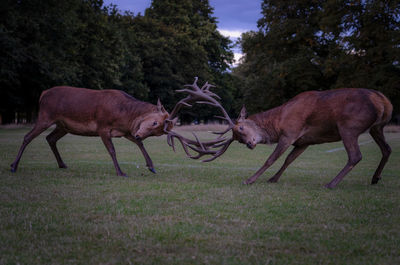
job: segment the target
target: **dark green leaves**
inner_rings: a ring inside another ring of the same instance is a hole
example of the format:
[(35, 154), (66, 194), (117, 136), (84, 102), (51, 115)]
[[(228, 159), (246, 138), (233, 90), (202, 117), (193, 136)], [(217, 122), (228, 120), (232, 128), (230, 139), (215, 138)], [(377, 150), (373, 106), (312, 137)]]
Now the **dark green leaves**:
[[(69, 1), (41, 0), (23, 1), (10, 1), (1, 7), (0, 30), (0, 114), (11, 116), (16, 112), (30, 116), (37, 110), (38, 99), (42, 90), (58, 85), (67, 85), (85, 87), (93, 89), (121, 89), (140, 99), (155, 102), (159, 97), (168, 109), (172, 108), (179, 97), (174, 91), (193, 81), (194, 76), (199, 76), (200, 80), (219, 84), (227, 88), (223, 80), (233, 56), (229, 39), (219, 34), (216, 27), (216, 18), (212, 16), (212, 9), (207, 1), (152, 1), (151, 7), (147, 9), (144, 16), (129, 12), (123, 14), (113, 5), (104, 7), (102, 0), (73, 0)], [(202, 110), (195, 115), (202, 119), (212, 114)], [(10, 122), (12, 117), (2, 121)], [(188, 120), (194, 118), (189, 115)]]
[(258, 21), (259, 32), (247, 32), (242, 36), (240, 43), (246, 56), (244, 61), (235, 72), (243, 81), (243, 88), (244, 100), (249, 107), (249, 111), (260, 111), (281, 104), (298, 93), (307, 90), (319, 90), (343, 87), (362, 87), (376, 89), (382, 91), (392, 100), (395, 107), (395, 112), (399, 112), (400, 94), (399, 96), (400, 72), (399, 64), (400, 56), (400, 4), (396, 1), (363, 1), (337, 0), (314, 1), (294, 0), (288, 1), (266, 0), (262, 4), (262, 11), (263, 17)]

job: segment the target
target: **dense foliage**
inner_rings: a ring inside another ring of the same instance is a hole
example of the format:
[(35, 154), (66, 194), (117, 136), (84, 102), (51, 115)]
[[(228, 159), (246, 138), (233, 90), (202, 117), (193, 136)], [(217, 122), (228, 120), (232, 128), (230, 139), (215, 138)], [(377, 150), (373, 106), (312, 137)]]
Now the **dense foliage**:
[[(0, 28), (0, 112), (4, 123), (11, 121), (17, 111), (30, 121), (37, 110), (38, 98), (43, 90), (58, 85), (67, 85), (85, 87), (96, 89), (121, 89), (142, 100), (155, 102), (159, 97), (167, 108), (171, 108), (179, 97), (174, 91), (181, 88), (183, 84), (193, 81), (194, 76), (198, 76), (203, 81), (208, 80), (220, 86), (219, 91), (233, 89), (227, 69), (234, 56), (230, 50), (231, 42), (217, 31), (216, 18), (211, 15), (213, 11), (207, 0), (164, 1), (154, 0), (144, 15), (136, 14), (130, 12), (123, 14), (114, 6), (104, 7), (102, 0), (72, 0), (68, 1), (48, 0), (7, 0), (1, 5)], [(232, 104), (232, 93), (223, 91), (224, 101), (228, 106)], [(211, 114), (204, 110), (197, 115), (203, 119)]]
[[(236, 68), (229, 69), (233, 59), (232, 42), (217, 31), (217, 21), (208, 0), (154, 0), (144, 14), (129, 12), (122, 13), (116, 6), (104, 6), (103, 0), (71, 0), (67, 1), (49, 0), (4, 0), (0, 8), (0, 116), (3, 123), (11, 122), (19, 113), (19, 119), (34, 120), (38, 107), (38, 98), (43, 90), (58, 85), (67, 85), (101, 89), (121, 89), (142, 100), (154, 102), (159, 98), (169, 111), (181, 96), (174, 91), (198, 76), (201, 84), (207, 80), (218, 86), (213, 90), (222, 97), (222, 103), (230, 114), (237, 113), (244, 102), (251, 113), (264, 110), (281, 104), (300, 92), (308, 90), (322, 90), (343, 87), (364, 87), (380, 90), (391, 99), (397, 116), (400, 111), (400, 7), (399, 1), (307, 0), (264, 0), (261, 5), (262, 17), (258, 22), (258, 30), (244, 33), (239, 42), (245, 56)], [(181, 117), (185, 122), (196, 118), (206, 120), (213, 117), (215, 109), (202, 106), (185, 110)]]
[(295, 95), (306, 90), (322, 90), (343, 87), (365, 87), (381, 91), (391, 99), (397, 113), (400, 109), (400, 3), (396, 1), (385, 1), (369, 0), (365, 1), (343, 0), (317, 0), (313, 1), (299, 0), (282, 1), (276, 0), (264, 0), (262, 4), (262, 12), (263, 16), (258, 22), (259, 31), (243, 33), (240, 43), (245, 56), (240, 66), (234, 71), (242, 80), (244, 100), (249, 110), (253, 112), (268, 109), (284, 102)]

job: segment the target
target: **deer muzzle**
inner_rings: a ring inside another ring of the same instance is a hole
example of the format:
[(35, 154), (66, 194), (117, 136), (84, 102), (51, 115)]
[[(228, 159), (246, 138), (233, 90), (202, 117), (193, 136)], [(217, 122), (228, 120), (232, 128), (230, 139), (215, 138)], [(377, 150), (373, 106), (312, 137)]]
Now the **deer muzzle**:
[(256, 145), (256, 144), (250, 141), (249, 140), (246, 144), (246, 146), (250, 149), (254, 149)]

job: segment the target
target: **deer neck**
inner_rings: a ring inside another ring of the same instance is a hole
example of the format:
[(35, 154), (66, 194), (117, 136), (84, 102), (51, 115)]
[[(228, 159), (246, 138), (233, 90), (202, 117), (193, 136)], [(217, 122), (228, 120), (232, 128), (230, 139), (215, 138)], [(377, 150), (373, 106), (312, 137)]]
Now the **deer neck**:
[(127, 104), (125, 111), (125, 115), (128, 117), (130, 125), (130, 130), (133, 134), (137, 132), (138, 131), (143, 120), (146, 115), (156, 111), (156, 106), (152, 104), (144, 102), (137, 100), (133, 101), (135, 102), (130, 102), (130, 104)]
[(277, 125), (279, 120), (280, 114), (280, 110), (279, 108), (275, 108), (264, 112), (254, 114), (247, 118), (253, 120), (259, 128), (260, 132), (259, 131), (261, 138), (262, 136), (262, 143), (266, 144), (270, 144), (278, 142), (279, 138), (279, 130)]
[(137, 117), (131, 120), (130, 125), (131, 123), (130, 128), (131, 134), (135, 135), (138, 130), (139, 130), (141, 122), (142, 122), (143, 118), (139, 116), (140, 117)]

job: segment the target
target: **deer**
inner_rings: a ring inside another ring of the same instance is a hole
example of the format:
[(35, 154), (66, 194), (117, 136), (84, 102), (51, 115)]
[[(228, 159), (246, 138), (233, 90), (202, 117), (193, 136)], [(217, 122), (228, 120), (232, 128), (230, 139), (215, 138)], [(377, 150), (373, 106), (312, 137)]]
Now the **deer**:
[[(182, 106), (190, 107), (200, 97), (208, 97), (207, 93), (214, 95), (211, 91), (205, 91), (201, 90), (193, 91), (186, 97), (178, 102), (169, 115), (158, 99), (157, 105), (141, 101), (122, 91), (109, 89), (97, 90), (65, 86), (59, 86), (43, 91), (39, 100), (39, 111), (37, 121), (32, 130), (26, 134), (15, 160), (11, 165), (11, 171), (16, 172), (22, 155), (27, 145), (35, 138), (54, 124), (56, 128), (45, 137), (57, 161), (59, 168), (67, 168), (60, 155), (56, 143), (68, 133), (83, 136), (96, 136), (100, 137), (112, 159), (116, 172), (118, 176), (127, 176), (121, 169), (118, 163), (114, 146), (112, 142), (112, 137), (123, 137), (136, 144), (144, 156), (147, 167), (152, 173), (156, 173), (153, 163), (143, 144), (143, 140), (149, 137), (167, 134), (169, 141), (175, 137), (172, 130), (178, 119), (177, 115)], [(197, 144), (197, 141), (186, 139), (189, 144)], [(209, 141), (209, 145), (220, 141)]]
[[(348, 156), (348, 160), (342, 171), (324, 187), (331, 189), (337, 186), (362, 158), (358, 142), (359, 135), (369, 130), (373, 139), (379, 147), (382, 154), (381, 160), (372, 178), (371, 184), (377, 184), (381, 177), (381, 173), (391, 154), (391, 149), (384, 137), (383, 128), (390, 121), (393, 107), (389, 99), (380, 92), (374, 90), (361, 88), (342, 88), (324, 91), (308, 91), (299, 94), (284, 104), (266, 111), (247, 116), (247, 112), (245, 106), (241, 109), (239, 117), (234, 122), (229, 116), (215, 96), (204, 97), (202, 103), (214, 106), (220, 109), (223, 114), (222, 118), (228, 123), (228, 127), (223, 132), (214, 132), (221, 135), (214, 142), (202, 143), (196, 137), (197, 141), (188, 141), (184, 138), (178, 139), (184, 147), (186, 153), (190, 158), (197, 159), (205, 155), (212, 155), (209, 159), (203, 160), (203, 162), (210, 162), (222, 155), (234, 140), (246, 145), (250, 149), (254, 149), (257, 144), (277, 144), (274, 150), (260, 169), (253, 175), (242, 183), (245, 184), (253, 184), (291, 145), (293, 147), (279, 170), (268, 182), (277, 183), (286, 168), (311, 145), (342, 141)], [(231, 131), (232, 135), (228, 140), (222, 136)], [(190, 150), (196, 151), (197, 155), (191, 155)], [(190, 87), (198, 87), (195, 81)], [(208, 88), (213, 86), (208, 84)]]

